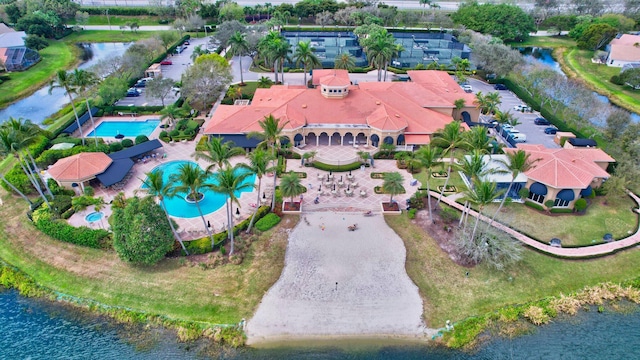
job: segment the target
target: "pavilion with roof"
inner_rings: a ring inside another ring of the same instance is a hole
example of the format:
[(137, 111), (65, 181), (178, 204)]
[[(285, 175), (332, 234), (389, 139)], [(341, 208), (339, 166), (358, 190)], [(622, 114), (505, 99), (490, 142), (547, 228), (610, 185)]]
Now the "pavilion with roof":
[[(219, 136), (246, 149), (254, 148), (259, 141), (246, 137), (251, 132), (258, 132), (262, 130), (258, 123), (271, 114), (283, 124), (283, 142), (289, 142), (300, 148), (308, 144), (316, 146), (349, 146), (378, 147), (383, 143), (398, 145), (417, 146), (429, 143), (434, 133), (452, 121), (468, 116), (477, 121), (479, 112), (474, 103), (475, 95), (464, 92), (447, 72), (430, 70), (408, 72), (412, 82), (363, 82), (353, 85), (346, 70), (316, 69), (313, 73), (312, 83), (315, 88), (309, 88), (305, 86), (277, 85), (267, 89), (257, 89), (250, 105), (220, 105), (204, 125), (204, 135)], [(465, 104), (459, 109), (455, 104), (461, 98)]]

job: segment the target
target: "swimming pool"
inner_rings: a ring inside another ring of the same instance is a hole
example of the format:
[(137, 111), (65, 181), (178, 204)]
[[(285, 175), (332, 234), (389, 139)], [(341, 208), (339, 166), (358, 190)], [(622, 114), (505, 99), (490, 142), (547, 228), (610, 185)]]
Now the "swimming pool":
[(100, 212), (93, 212), (85, 216), (85, 220), (90, 223), (96, 222), (102, 219), (104, 215), (104, 213)]
[[(185, 199), (186, 193), (179, 193), (171, 198), (165, 198), (165, 203), (168, 213), (174, 217), (193, 218), (199, 216), (198, 210), (195, 203), (188, 203)], [(204, 215), (211, 213), (219, 209), (225, 205), (225, 196), (209, 190), (203, 190), (205, 197), (199, 204)], [(152, 171), (162, 170), (165, 184), (171, 182), (169, 178), (173, 174), (177, 174), (181, 165), (189, 163), (196, 164), (189, 161), (171, 161), (155, 167)], [(255, 182), (255, 173), (243, 180), (243, 184), (247, 183), (252, 184)], [(211, 179), (206, 182), (212, 184), (216, 184), (215, 180)], [(238, 197), (242, 194), (238, 191), (235, 195)], [(250, 188), (244, 192), (249, 192), (254, 189)], [(238, 170), (242, 172), (247, 170)], [(143, 185), (142, 188), (147, 187)]]
[[(160, 120), (156, 119), (149, 119), (145, 121), (103, 121), (95, 130), (96, 135), (100, 137), (114, 137), (119, 134), (121, 134), (127, 137), (135, 137), (139, 135), (144, 135), (148, 137), (157, 127), (160, 123)], [(86, 136), (94, 136), (94, 130)]]

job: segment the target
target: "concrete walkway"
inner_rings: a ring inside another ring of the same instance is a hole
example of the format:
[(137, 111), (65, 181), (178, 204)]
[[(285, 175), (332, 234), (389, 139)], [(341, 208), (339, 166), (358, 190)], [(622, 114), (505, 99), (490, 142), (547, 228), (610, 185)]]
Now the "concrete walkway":
[[(635, 233), (621, 240), (614, 241), (609, 243), (573, 248), (561, 248), (553, 247), (522, 234), (511, 228), (494, 220), (493, 226), (507, 233), (516, 239), (527, 245), (545, 253), (564, 258), (576, 259), (596, 257), (608, 255), (627, 248), (640, 244), (640, 228), (636, 229)], [(441, 201), (461, 211), (463, 210), (463, 205), (456, 202), (452, 198), (443, 197)], [(639, 213), (640, 203), (640, 198), (631, 192), (628, 192), (629, 196), (635, 201), (638, 206), (633, 212)], [(480, 216), (480, 220), (488, 223), (490, 218), (483, 215), (479, 215), (475, 210), (470, 210), (470, 215), (476, 217)], [(440, 194), (432, 191), (431, 194), (437, 198)]]
[[(407, 275), (405, 268), (406, 250), (402, 240), (384, 221), (380, 215), (365, 217), (360, 213), (319, 211), (305, 214), (289, 237), (284, 268), (280, 278), (265, 295), (253, 318), (248, 321), (246, 329), (249, 344), (293, 339), (328, 338), (349, 336), (367, 338), (403, 338), (420, 339), (434, 335), (435, 330), (426, 328), (422, 320), (422, 301), (416, 286)], [(358, 223), (358, 229), (352, 232), (346, 227)]]

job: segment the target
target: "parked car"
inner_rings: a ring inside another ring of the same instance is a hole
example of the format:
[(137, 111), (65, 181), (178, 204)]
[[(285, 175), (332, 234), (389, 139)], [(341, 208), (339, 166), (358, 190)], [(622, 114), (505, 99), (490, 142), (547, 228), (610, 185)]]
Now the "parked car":
[(511, 134), (517, 134), (521, 132), (518, 129), (514, 128), (509, 128), (511, 129), (506, 129), (504, 130)]
[(183, 45), (190, 45), (190, 43), (188, 40), (184, 42)]
[(466, 84), (461, 86), (464, 91), (468, 93), (470, 93), (474, 90), (473, 89), (471, 85)]
[(510, 135), (513, 140), (518, 143), (525, 142), (526, 142), (526, 135), (518, 132), (519, 133), (511, 133)]
[(532, 108), (526, 105), (521, 104), (519, 105), (514, 106), (514, 110), (516, 111), (523, 112), (527, 111), (530, 112)]
[(495, 84), (494, 87), (495, 90), (508, 90), (507, 86), (503, 84)]
[(536, 119), (535, 117), (534, 124), (537, 125), (550, 125), (550, 122), (546, 119), (541, 117), (537, 117)]
[(140, 91), (138, 89), (134, 88), (129, 88), (126, 94), (126, 97), (136, 97), (140, 96)]
[(545, 127), (544, 132), (546, 134), (556, 134), (558, 129), (554, 126), (551, 126), (546, 128)]
[(513, 129), (513, 126), (509, 124), (504, 124), (500, 125), (503, 130), (508, 131), (511, 129)]
[(159, 63), (162, 65), (172, 65), (172, 61), (170, 60), (164, 60)]
[(561, 242), (561, 240), (557, 238), (552, 238), (550, 241), (549, 245), (553, 247), (558, 247), (558, 248), (562, 247)]

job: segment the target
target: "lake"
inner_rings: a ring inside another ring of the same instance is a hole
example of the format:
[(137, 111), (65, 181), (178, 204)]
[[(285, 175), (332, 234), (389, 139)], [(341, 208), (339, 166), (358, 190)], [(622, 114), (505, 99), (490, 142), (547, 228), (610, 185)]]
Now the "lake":
[(577, 316), (558, 319), (543, 327), (533, 328), (532, 334), (512, 339), (499, 338), (489, 341), (472, 353), (431, 346), (396, 343), (385, 344), (379, 341), (355, 341), (333, 342), (328, 346), (320, 346), (310, 342), (293, 345), (282, 344), (271, 348), (230, 350), (221, 353), (205, 340), (187, 344), (179, 343), (170, 332), (159, 329), (150, 330), (135, 326), (125, 326), (114, 324), (108, 319), (72, 309), (67, 306), (43, 300), (23, 298), (14, 290), (0, 291), (0, 359), (193, 359), (212, 358), (235, 359), (398, 359), (470, 359), (640, 359), (640, 349), (637, 345), (640, 334), (640, 309), (637, 305), (623, 304), (624, 313), (609, 311), (599, 314), (595, 308), (588, 312), (580, 312)]
[[(7, 120), (10, 116), (16, 118), (22, 117), (29, 120), (40, 125), (46, 118), (60, 110), (64, 105), (69, 103), (68, 95), (66, 95), (63, 89), (55, 88), (50, 95), (48, 84), (33, 94), (10, 105), (7, 108), (0, 110), (0, 122)], [(125, 51), (132, 43), (96, 43), (94, 44), (87, 44), (90, 48), (89, 54), (92, 54), (91, 58), (80, 65), (78, 69), (86, 69), (103, 59), (124, 54)]]

